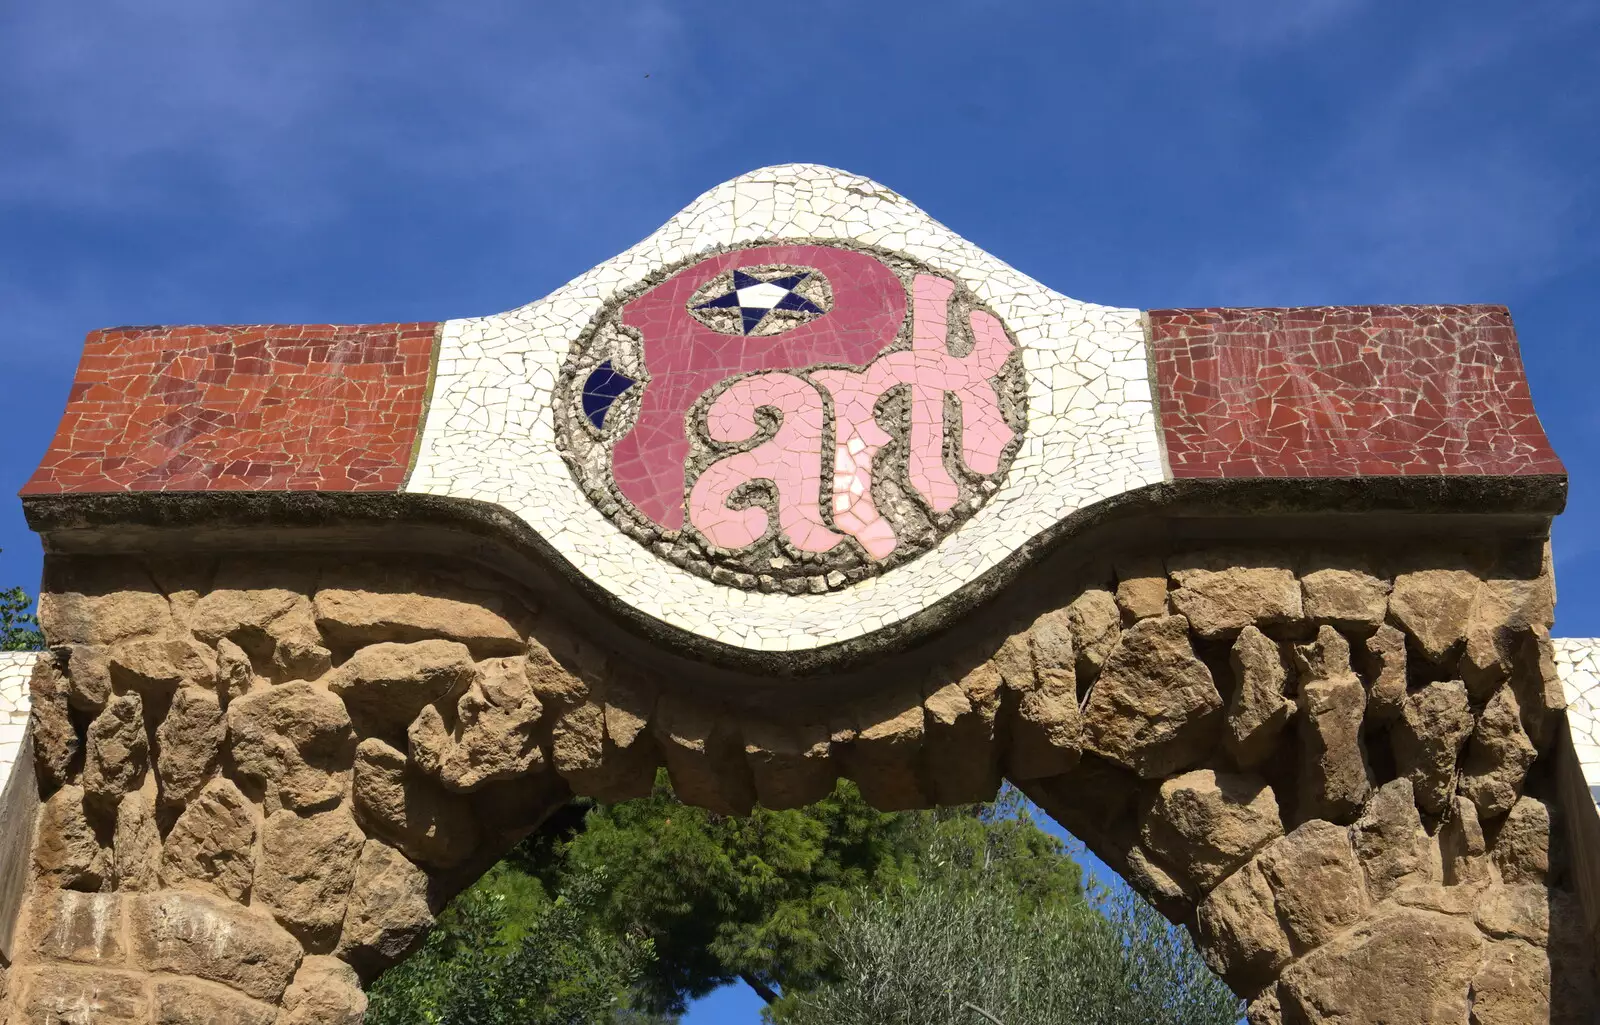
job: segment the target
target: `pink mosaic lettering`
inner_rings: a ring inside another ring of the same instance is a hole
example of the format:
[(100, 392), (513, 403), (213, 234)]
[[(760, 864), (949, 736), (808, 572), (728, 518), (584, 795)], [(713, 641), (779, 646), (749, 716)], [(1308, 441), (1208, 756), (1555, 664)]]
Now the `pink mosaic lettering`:
[(772, 437), (751, 450), (730, 455), (712, 464), (699, 476), (689, 494), (689, 520), (712, 544), (731, 549), (743, 548), (763, 538), (769, 527), (768, 513), (758, 505), (735, 510), (727, 505), (737, 488), (752, 481), (771, 480), (776, 488), (779, 526), (786, 538), (800, 551), (827, 552), (842, 540), (823, 520), (818, 500), (822, 481), (821, 460), (824, 420), (822, 403), (815, 387), (804, 379), (785, 373), (766, 373), (737, 379), (714, 400), (707, 414), (707, 432), (714, 441), (729, 443), (748, 441), (760, 430), (755, 411), (766, 406), (780, 413), (781, 423)]
[(863, 372), (834, 369), (812, 371), (811, 377), (829, 391), (834, 402), (836, 443), (831, 498), (831, 511), (836, 527), (857, 540), (873, 558), (883, 560), (897, 547), (897, 540), (891, 525), (878, 511), (871, 494), (873, 461), (879, 449), (893, 439), (878, 424), (873, 414), (875, 404), (881, 392), (872, 391)]
[[(996, 319), (979, 310), (969, 316), (974, 344), (966, 356), (950, 353), (948, 307), (955, 285), (933, 275), (917, 275), (914, 281), (913, 349), (881, 354), (860, 372), (826, 367), (810, 374), (832, 396), (836, 423), (831, 511), (836, 528), (857, 539), (873, 558), (885, 559), (898, 545), (892, 527), (878, 511), (871, 495), (873, 459), (891, 437), (875, 422), (875, 403), (890, 390), (903, 384), (910, 388), (909, 481), (936, 512), (947, 512), (959, 502), (961, 491), (944, 461), (945, 395), (954, 393), (961, 409), (961, 459), (976, 473), (993, 474), (1014, 434), (1001, 413), (992, 379), (1000, 372), (1013, 346)], [(785, 414), (778, 434), (752, 451), (724, 458), (704, 472), (690, 495), (691, 521), (715, 544), (736, 549), (762, 538), (768, 516), (758, 509), (728, 510), (723, 504), (734, 487), (751, 479), (772, 479), (777, 486), (780, 525), (791, 542), (804, 551), (827, 551), (833, 546), (820, 540), (827, 527), (815, 508), (820, 476), (811, 472), (821, 448), (821, 411), (806, 407), (809, 384), (788, 375), (764, 375), (735, 382), (714, 402), (708, 423), (713, 439), (732, 442), (754, 436), (756, 407), (769, 404)]]

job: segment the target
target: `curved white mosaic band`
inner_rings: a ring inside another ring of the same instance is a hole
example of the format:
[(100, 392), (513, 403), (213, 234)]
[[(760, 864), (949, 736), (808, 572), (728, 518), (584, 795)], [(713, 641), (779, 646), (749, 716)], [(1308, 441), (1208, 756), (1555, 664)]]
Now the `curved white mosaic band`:
[[(1038, 283), (951, 232), (898, 194), (869, 180), (815, 165), (786, 165), (755, 171), (712, 189), (631, 250), (583, 275), (540, 301), (502, 315), (450, 321), (443, 327), (430, 407), (407, 491), (492, 502), (518, 516), (584, 575), (639, 612), (704, 638), (751, 651), (801, 651), (849, 641), (913, 616), (965, 586), (1062, 518), (1093, 503), (1163, 479), (1140, 312), (1075, 301)], [(1004, 482), (973, 518), (920, 557), (836, 592), (800, 595), (750, 591), (711, 582), (657, 557), (619, 529), (585, 497), (558, 449), (553, 405), (560, 373), (574, 343), (615, 299), (661, 272), (701, 254), (767, 241), (855, 244), (904, 255), (962, 283), (1002, 319), (1021, 347), (1029, 404), (1027, 433)]]

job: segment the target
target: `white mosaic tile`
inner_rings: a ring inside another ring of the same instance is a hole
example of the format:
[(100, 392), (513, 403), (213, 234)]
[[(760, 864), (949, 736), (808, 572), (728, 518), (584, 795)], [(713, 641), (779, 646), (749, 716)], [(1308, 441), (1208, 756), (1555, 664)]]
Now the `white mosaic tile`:
[[(963, 587), (1065, 516), (1099, 501), (1160, 481), (1163, 476), (1140, 311), (1082, 303), (1053, 291), (968, 243), (897, 194), (867, 179), (816, 165), (783, 165), (753, 172), (710, 190), (642, 242), (533, 304), (503, 314), (445, 323), (430, 405), (408, 491), (492, 502), (520, 518), (578, 570), (639, 612), (679, 629), (741, 649), (770, 652), (807, 650), (857, 638), (916, 614)], [(678, 568), (627, 536), (586, 497), (560, 453), (553, 405), (558, 379), (574, 344), (614, 298), (687, 259), (725, 247), (776, 241), (870, 245), (902, 254), (963, 285), (1005, 323), (1021, 348), (1027, 398), (1027, 429), (1003, 482), (971, 518), (922, 555), (840, 590), (804, 595), (740, 590)]]
[(5, 782), (9, 780), (18, 752), (25, 737), (30, 709), (29, 682), (39, 652), (6, 652), (0, 651), (0, 790), (4, 789)]
[(1568, 705), (1567, 720), (1583, 777), (1600, 806), (1600, 715), (1596, 714), (1600, 706), (1600, 638), (1553, 638), (1554, 657)]

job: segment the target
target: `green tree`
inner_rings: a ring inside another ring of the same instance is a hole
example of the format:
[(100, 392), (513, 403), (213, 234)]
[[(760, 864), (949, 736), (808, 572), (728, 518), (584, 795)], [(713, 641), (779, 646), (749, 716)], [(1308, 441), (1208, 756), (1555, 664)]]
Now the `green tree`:
[(963, 882), (942, 879), (918, 884), (862, 902), (835, 917), (829, 940), (835, 977), (813, 989), (792, 994), (767, 1012), (774, 1025), (1075, 1025), (1088, 1022), (1124, 1025), (1232, 1025), (1243, 1016), (1243, 1004), (1207, 970), (1183, 931), (1172, 926), (1124, 886), (1101, 892), (1095, 906), (1059, 904), (1030, 907), (1013, 888), (988, 875)]
[[(831, 975), (827, 933), (840, 910), (922, 879), (944, 879), (954, 884), (981, 874), (1005, 882), (1020, 907), (1082, 905), (1079, 870), (1060, 843), (1034, 826), (1014, 790), (993, 805), (889, 815), (869, 807), (853, 784), (842, 781), (829, 797), (807, 808), (777, 812), (759, 808), (743, 819), (719, 816), (677, 802), (663, 772), (651, 796), (573, 816), (570, 830), (547, 830), (526, 841), (472, 890), (498, 895), (508, 923), (522, 917), (537, 919), (549, 895), (604, 873), (605, 885), (589, 906), (590, 919), (605, 935), (649, 940), (653, 957), (641, 970), (633, 1000), (639, 1013), (680, 1014), (688, 1001), (724, 984), (744, 980), (770, 1001), (819, 985)], [(373, 998), (393, 1022), (434, 1021), (399, 1006), (434, 1007), (419, 997), (438, 990), (428, 974), (462, 971), (461, 943), (433, 939), (427, 952), (387, 974)], [(451, 908), (439, 932), (459, 932)]]
[(518, 881), (493, 875), (455, 900), (421, 949), (400, 968), (385, 974), (373, 987), (367, 1021), (373, 1025), (600, 1025), (617, 1021), (643, 1025), (654, 1020), (627, 1012), (627, 1000), (653, 955), (648, 939), (609, 933), (596, 925), (592, 913), (605, 884), (603, 874), (579, 877), (552, 900), (528, 899), (528, 893), (517, 894)]
[(11, 651), (32, 651), (43, 650), (44, 638), (33, 612), (33, 600), (22, 587), (14, 587), (7, 590), (0, 590), (0, 650)]
[(907, 819), (872, 810), (850, 784), (842, 785), (825, 800), (802, 810), (774, 811), (758, 808), (744, 819), (719, 816), (677, 802), (663, 773), (650, 797), (590, 811), (582, 831), (551, 856), (525, 847), (527, 869), (553, 880), (566, 873), (612, 866), (612, 888), (600, 913), (613, 930), (640, 930), (654, 941), (657, 959), (641, 985), (645, 1005), (662, 1011), (681, 1012), (687, 1001), (729, 982), (744, 980), (766, 999), (776, 999), (778, 988), (807, 982), (822, 968), (825, 952), (819, 940), (819, 914), (831, 904), (850, 901), (858, 890), (890, 884), (911, 872), (912, 845)]

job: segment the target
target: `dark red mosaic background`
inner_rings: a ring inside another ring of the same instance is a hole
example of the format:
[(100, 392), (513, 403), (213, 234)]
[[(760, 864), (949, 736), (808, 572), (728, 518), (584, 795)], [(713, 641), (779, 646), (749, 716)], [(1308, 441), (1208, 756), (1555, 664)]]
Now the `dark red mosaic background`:
[(352, 326), (308, 325), (114, 328), (88, 336), (62, 423), (40, 467), (22, 491), (23, 495), (141, 490), (289, 490), (382, 491), (400, 488), (422, 420), (436, 324), (413, 323)]
[(1149, 312), (1164, 440), (1174, 477), (1283, 477), (1450, 474), (1520, 475), (1564, 472), (1535, 414), (1509, 312), (1499, 305), (1203, 309)]
[[(1164, 441), (1174, 477), (1296, 477), (1374, 475), (1565, 473), (1534, 412), (1510, 315), (1500, 306), (1391, 306), (1164, 310), (1149, 312)], [(141, 490), (276, 490), (393, 491), (401, 486), (422, 422), (436, 324), (112, 328), (89, 335), (61, 426), (24, 495)]]

